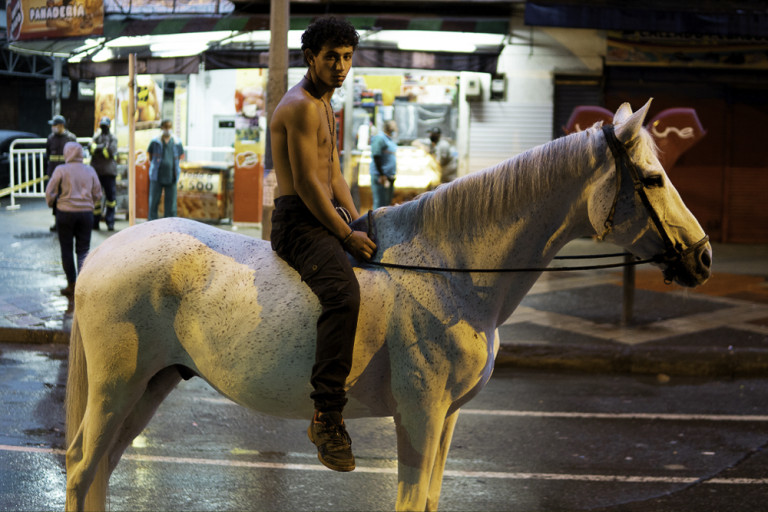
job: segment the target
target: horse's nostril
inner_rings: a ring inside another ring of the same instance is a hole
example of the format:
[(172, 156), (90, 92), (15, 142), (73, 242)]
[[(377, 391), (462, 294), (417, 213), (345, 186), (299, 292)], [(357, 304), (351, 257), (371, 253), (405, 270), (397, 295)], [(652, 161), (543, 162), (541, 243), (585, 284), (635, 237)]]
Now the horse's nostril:
[(711, 266), (712, 260), (710, 251), (709, 251), (705, 249), (701, 251), (700, 258), (699, 257), (701, 265), (706, 268), (710, 268)]

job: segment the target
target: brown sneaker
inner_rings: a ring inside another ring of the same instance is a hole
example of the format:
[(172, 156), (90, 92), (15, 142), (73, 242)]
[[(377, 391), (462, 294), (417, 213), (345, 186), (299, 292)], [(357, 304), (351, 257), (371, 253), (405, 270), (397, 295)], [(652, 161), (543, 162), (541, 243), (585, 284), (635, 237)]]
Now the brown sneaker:
[(316, 411), (308, 430), (309, 439), (318, 447), (318, 459), (327, 467), (335, 471), (346, 472), (355, 470), (355, 459), (351, 449), (351, 440), (345, 428), (341, 413), (335, 411), (324, 413), (320, 413)]

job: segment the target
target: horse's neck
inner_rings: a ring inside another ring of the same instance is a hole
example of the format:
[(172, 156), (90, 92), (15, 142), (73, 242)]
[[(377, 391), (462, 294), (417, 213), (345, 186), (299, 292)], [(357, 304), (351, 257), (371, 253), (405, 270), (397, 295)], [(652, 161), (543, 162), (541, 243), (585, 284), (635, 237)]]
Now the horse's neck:
[(404, 205), (388, 209), (377, 216), (385, 226), (382, 240), (385, 254), (387, 247), (412, 246), (427, 253), (419, 255), (421, 260), (430, 259), (436, 262), (491, 267), (505, 266), (511, 263), (535, 263), (547, 261), (568, 241), (589, 231), (584, 190), (596, 170), (594, 156), (585, 151), (580, 154), (567, 153), (568, 145), (561, 139), (529, 151), (494, 167), (460, 179)]
[[(494, 167), (463, 178), (401, 206), (387, 209), (377, 214), (377, 223), (380, 227), (380, 260), (391, 263), (460, 268), (513, 268), (546, 266), (567, 241), (590, 232), (585, 188), (595, 175), (595, 156), (586, 149), (577, 155), (567, 151), (568, 144), (559, 140), (529, 151)], [(538, 277), (538, 273), (495, 273), (482, 275), (474, 274), (473, 281), (484, 289), (495, 288), (500, 292), (495, 298), (488, 296), (486, 307), (503, 313), (514, 308)], [(476, 293), (465, 289), (465, 279), (454, 275), (458, 293)]]

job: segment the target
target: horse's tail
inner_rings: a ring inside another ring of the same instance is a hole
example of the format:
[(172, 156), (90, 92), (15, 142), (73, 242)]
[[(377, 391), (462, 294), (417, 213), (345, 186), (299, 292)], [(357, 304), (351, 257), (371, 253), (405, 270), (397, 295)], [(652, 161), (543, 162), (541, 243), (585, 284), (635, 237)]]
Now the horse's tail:
[[(66, 443), (69, 450), (76, 437), (84, 417), (88, 396), (88, 389), (87, 366), (83, 344), (76, 313), (73, 316), (70, 340), (69, 363), (65, 402), (66, 412)], [(108, 479), (107, 461), (106, 457), (99, 464), (92, 484), (89, 489), (85, 504), (85, 510), (105, 510)]]

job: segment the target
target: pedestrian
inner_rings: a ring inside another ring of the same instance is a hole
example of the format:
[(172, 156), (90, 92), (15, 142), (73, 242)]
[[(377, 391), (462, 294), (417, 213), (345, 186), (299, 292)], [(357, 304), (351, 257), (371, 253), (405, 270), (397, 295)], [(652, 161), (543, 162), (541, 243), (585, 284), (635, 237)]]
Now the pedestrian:
[(371, 151), (372, 161), (370, 166), (371, 186), (374, 210), (381, 207), (391, 205), (394, 194), (394, 184), (396, 176), (396, 159), (397, 145), (393, 138), (398, 126), (394, 120), (389, 120), (384, 123), (383, 131), (373, 136), (371, 140)]
[(184, 154), (184, 149), (182, 143), (172, 135), (172, 122), (167, 119), (161, 121), (162, 134), (151, 141), (147, 151), (150, 160), (149, 179), (149, 207), (148, 220), (154, 220), (158, 218), (158, 210), (161, 194), (164, 198), (164, 217), (175, 217), (177, 213), (177, 184), (180, 173), (180, 161)]
[[(51, 133), (48, 135), (46, 143), (46, 155), (47, 163), (46, 174), (49, 180), (57, 166), (64, 163), (64, 146), (69, 142), (76, 142), (76, 136), (66, 128), (66, 119), (61, 115), (56, 115), (48, 122), (51, 126)], [(55, 202), (52, 206), (52, 213), (54, 216), (54, 224), (50, 227), (50, 231), (56, 231), (57, 225), (55, 220), (57, 208)]]
[[(114, 231), (116, 200), (116, 188), (117, 166), (115, 158), (117, 153), (117, 137), (110, 132), (111, 121), (109, 117), (103, 117), (100, 121), (100, 130), (94, 136), (90, 145), (91, 155), (91, 164), (98, 176), (102, 187), (103, 195), (106, 199), (105, 203), (106, 209), (103, 218), (109, 231)], [(93, 230), (99, 230), (102, 217), (102, 201), (95, 204)]]
[(345, 382), (351, 368), (354, 341), (360, 304), (359, 285), (345, 250), (358, 259), (369, 260), (377, 247), (364, 231), (354, 231), (348, 224), (360, 216), (341, 172), (336, 142), (335, 119), (330, 101), (335, 89), (341, 86), (351, 67), (352, 57), (360, 38), (350, 22), (332, 17), (323, 17), (311, 24), (302, 35), (302, 52), (308, 69), (302, 80), (285, 94), (274, 111), (270, 126), (272, 151), (278, 187), (272, 219), (271, 244), (276, 253), (295, 269), (319, 299), (322, 310), (317, 322), (316, 358), (310, 379), (315, 411), (308, 430), (309, 439), (318, 447), (318, 459), (329, 468), (338, 471), (352, 471), (355, 467), (350, 438), (343, 423), (342, 410), (346, 403)]
[[(83, 163), (83, 149), (79, 142), (68, 142), (64, 147), (64, 163), (56, 167), (46, 188), (46, 201), (49, 206), (56, 206), (56, 216), (63, 268), (68, 282), (67, 287), (60, 290), (62, 295), (72, 297), (74, 293), (76, 278), (82, 269), (83, 263), (90, 249), (94, 205), (101, 200), (102, 194), (101, 185), (94, 169), (90, 166)], [(77, 258), (77, 268), (73, 254), (73, 248)]]
[(440, 177), (441, 183), (448, 183), (457, 177), (457, 173), (458, 167), (456, 151), (450, 142), (441, 136), (441, 129), (435, 126), (428, 131), (429, 138), (417, 140), (414, 144), (420, 146), (435, 159), (440, 169)]

